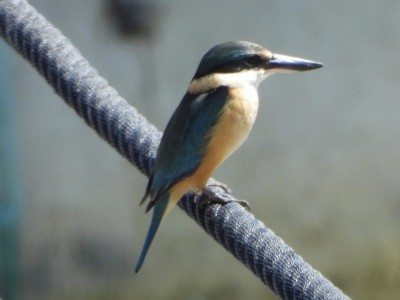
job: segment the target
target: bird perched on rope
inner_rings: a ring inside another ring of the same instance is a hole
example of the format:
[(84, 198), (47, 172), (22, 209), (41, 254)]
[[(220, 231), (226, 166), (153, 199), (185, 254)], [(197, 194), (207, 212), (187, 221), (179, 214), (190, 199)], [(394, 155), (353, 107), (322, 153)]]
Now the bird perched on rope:
[(152, 221), (141, 253), (135, 268), (135, 272), (139, 271), (161, 222), (180, 199), (185, 194), (189, 191), (202, 191), (215, 169), (239, 147), (246, 139), (254, 123), (258, 108), (258, 94), (257, 90), (259, 83), (271, 74), (312, 70), (323, 66), (319, 63), (294, 57), (276, 54), (254, 43), (239, 41), (218, 44), (205, 53), (189, 86), (186, 93), (168, 123), (160, 143), (156, 157), (154, 170), (149, 180), (143, 202), (150, 196), (150, 201), (147, 207), (146, 212), (154, 207)]

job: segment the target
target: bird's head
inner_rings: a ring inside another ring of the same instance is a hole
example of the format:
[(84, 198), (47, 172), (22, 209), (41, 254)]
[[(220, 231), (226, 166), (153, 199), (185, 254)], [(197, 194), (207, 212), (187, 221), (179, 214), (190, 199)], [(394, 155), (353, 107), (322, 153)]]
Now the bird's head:
[(197, 70), (189, 87), (189, 92), (196, 93), (205, 91), (223, 85), (234, 87), (238, 87), (246, 85), (250, 85), (257, 87), (259, 83), (269, 75), (276, 73), (294, 72), (312, 70), (322, 67), (322, 64), (308, 60), (274, 53), (254, 43), (242, 41), (231, 42), (233, 41), (216, 45), (206, 52), (201, 60)]

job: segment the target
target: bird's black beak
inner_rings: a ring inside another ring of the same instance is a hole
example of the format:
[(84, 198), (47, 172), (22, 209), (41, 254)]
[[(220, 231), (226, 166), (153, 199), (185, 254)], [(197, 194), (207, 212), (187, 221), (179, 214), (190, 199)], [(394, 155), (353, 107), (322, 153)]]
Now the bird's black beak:
[(272, 59), (268, 63), (266, 67), (270, 70), (277, 72), (291, 72), (306, 71), (321, 68), (323, 65), (320, 63), (300, 58), (294, 57), (278, 54), (273, 54)]

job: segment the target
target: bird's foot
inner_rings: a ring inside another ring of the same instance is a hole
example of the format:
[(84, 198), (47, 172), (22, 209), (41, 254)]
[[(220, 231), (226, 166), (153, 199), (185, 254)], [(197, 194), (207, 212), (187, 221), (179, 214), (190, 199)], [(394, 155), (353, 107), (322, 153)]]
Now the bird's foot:
[(232, 193), (232, 191), (226, 184), (218, 182), (219, 183), (212, 183), (207, 185), (207, 187), (213, 187), (220, 188), (227, 194), (231, 195)]
[(230, 188), (226, 185), (221, 183), (212, 183), (207, 186), (202, 192), (202, 194), (206, 196), (201, 198), (201, 203), (199, 204), (206, 204), (215, 203), (219, 204), (224, 205), (235, 202), (239, 204), (249, 211), (250, 211), (250, 207), (248, 202), (244, 200), (235, 199), (231, 194), (232, 192)]

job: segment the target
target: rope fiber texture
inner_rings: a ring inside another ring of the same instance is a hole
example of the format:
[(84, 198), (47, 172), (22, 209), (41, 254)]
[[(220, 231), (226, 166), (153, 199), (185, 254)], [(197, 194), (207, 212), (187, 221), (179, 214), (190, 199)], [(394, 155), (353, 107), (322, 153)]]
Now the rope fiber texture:
[[(24, 0), (0, 0), (0, 35), (20, 54), (33, 65), (55, 90), (95, 131), (121, 154), (148, 176), (152, 170), (161, 133), (122, 98), (117, 93), (78, 52), (66, 37)], [(219, 243), (244, 264), (282, 299), (350, 299), (308, 264), (261, 222), (237, 203), (231, 203), (223, 206), (215, 204), (205, 205), (193, 194), (188, 194), (180, 202), (179, 206)], [(214, 192), (225, 198), (232, 197), (223, 189), (212, 186)]]

